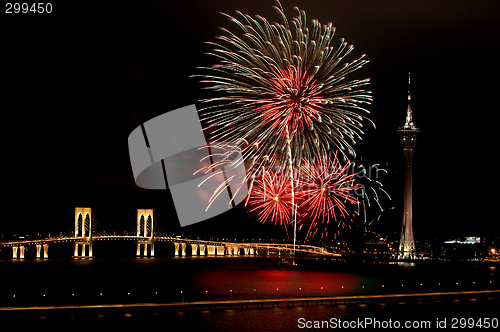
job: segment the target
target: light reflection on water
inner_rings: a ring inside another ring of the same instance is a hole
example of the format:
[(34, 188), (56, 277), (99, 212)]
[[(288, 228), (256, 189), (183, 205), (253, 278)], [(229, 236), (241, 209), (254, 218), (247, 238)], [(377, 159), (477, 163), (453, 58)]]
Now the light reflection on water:
[(240, 299), (263, 298), (279, 298), (313, 296), (330, 296), (351, 294), (359, 291), (362, 283), (370, 285), (374, 278), (360, 276), (352, 273), (290, 270), (258, 270), (254, 271), (238, 270), (211, 270), (198, 273), (194, 280), (194, 292), (204, 295), (203, 300), (209, 300), (223, 299), (229, 296)]
[(88, 260), (0, 260), (0, 270), (9, 272), (3, 274), (0, 289), (0, 305), (40, 305), (44, 294), (44, 303), (52, 301), (72, 304), (81, 301), (86, 303), (160, 301), (165, 302), (207, 300), (350, 295), (436, 291), (470, 290), (497, 287), (497, 270), (487, 265), (469, 264), (416, 263), (404, 264), (387, 264), (327, 262), (319, 266), (300, 266), (296, 269), (271, 265), (260, 259), (252, 258), (238, 258), (176, 259), (162, 258), (148, 259), (133, 259), (111, 260), (100, 259)]
[[(349, 264), (330, 262), (320, 266), (299, 266), (298, 270), (266, 264), (261, 259), (249, 258), (168, 259), (157, 258), (151, 259), (107, 260), (102, 259), (86, 260), (48, 260), (0, 261), (1, 280), (0, 287), (0, 306), (154, 302), (170, 302), (208, 300), (221, 300), (374, 294), (388, 293), (493, 289), (498, 289), (498, 278), (496, 269), (486, 265), (474, 264), (383, 264), (363, 263)], [(118, 311), (106, 310), (86, 312), (80, 311), (31, 313), (28, 320), (50, 324), (63, 320), (75, 323), (89, 320), (102, 324), (119, 322), (126, 325), (145, 321), (181, 324), (194, 329), (215, 330), (222, 324), (241, 331), (270, 330), (295, 330), (299, 316), (311, 319), (347, 318), (372, 316), (377, 317), (403, 317), (411, 312), (434, 317), (451, 313), (475, 316), (485, 314), (499, 303), (495, 300), (478, 299), (474, 301), (404, 301), (389, 303), (352, 304), (333, 306), (251, 309), (245, 311), (235, 307), (229, 310), (191, 310), (172, 312), (153, 307), (146, 310), (128, 310)]]

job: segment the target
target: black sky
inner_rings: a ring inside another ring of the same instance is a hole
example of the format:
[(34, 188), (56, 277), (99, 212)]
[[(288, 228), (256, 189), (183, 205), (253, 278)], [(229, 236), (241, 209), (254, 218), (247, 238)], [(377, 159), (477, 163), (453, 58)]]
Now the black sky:
[[(3, 132), (4, 216), (0, 222), (0, 232), (57, 232), (71, 229), (74, 206), (91, 206), (100, 223), (118, 231), (133, 228), (136, 208), (155, 208), (164, 228), (176, 226), (175, 214), (167, 192), (141, 190), (134, 185), (128, 154), (127, 139), (130, 132), (143, 122), (167, 111), (196, 102), (202, 95), (199, 84), (188, 76), (196, 73), (196, 67), (213, 64), (215, 60), (204, 54), (209, 48), (204, 42), (213, 40), (219, 33), (218, 26), (234, 28), (219, 12), (232, 14), (235, 10), (264, 16), (271, 21), (278, 18), (272, 10), (273, 1), (195, 1), (144, 0), (140, 1), (93, 1), (77, 4), (54, 0), (51, 15), (5, 14), (0, 15), (0, 87)], [(317, 18), (322, 24), (331, 21), (337, 28), (337, 35), (355, 46), (354, 57), (365, 53), (370, 61), (361, 74), (371, 77), (374, 102), (370, 107), (377, 129), (366, 128), (364, 139), (356, 147), (365, 164), (380, 163), (390, 171), (382, 180), (393, 199), (394, 210), (389, 211), (380, 221), (387, 229), (398, 233), (402, 219), (402, 151), (396, 130), (403, 124), (406, 110), (407, 74), (411, 71), (414, 122), (422, 130), (414, 156), (414, 228), (416, 237), (480, 235), (498, 234), (500, 229), (496, 214), (496, 127), (499, 47), (498, 43), (500, 2), (496, 1), (370, 1), (282, 0), (285, 11), (290, 17), (294, 4), (306, 11), (309, 19)], [(252, 222), (230, 221), (235, 228), (252, 227)], [(220, 218), (234, 218), (229, 214)]]

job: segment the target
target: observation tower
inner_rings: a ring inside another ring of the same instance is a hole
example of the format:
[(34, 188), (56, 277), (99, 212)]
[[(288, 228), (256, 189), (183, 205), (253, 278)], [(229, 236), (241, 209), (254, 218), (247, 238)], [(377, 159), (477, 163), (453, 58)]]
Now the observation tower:
[(415, 256), (415, 245), (412, 222), (412, 162), (415, 146), (417, 139), (417, 134), (421, 131), (413, 124), (412, 112), (410, 102), (411, 102), (410, 85), (410, 76), (409, 74), (408, 89), (408, 104), (405, 124), (397, 131), (401, 134), (401, 139), (405, 160), (404, 183), (404, 209), (403, 222), (399, 247), (399, 258), (406, 259), (413, 259)]

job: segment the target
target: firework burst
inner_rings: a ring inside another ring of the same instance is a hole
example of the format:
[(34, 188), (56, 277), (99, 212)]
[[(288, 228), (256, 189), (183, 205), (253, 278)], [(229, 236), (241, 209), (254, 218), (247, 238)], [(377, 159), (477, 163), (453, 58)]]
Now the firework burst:
[(304, 160), (300, 168), (299, 177), (300, 189), (299, 196), (303, 199), (299, 207), (305, 210), (304, 217), (301, 222), (310, 222), (309, 226), (305, 239), (314, 237), (320, 223), (324, 228), (324, 233), (327, 233), (327, 226), (332, 220), (336, 222), (340, 225), (348, 218), (353, 216), (356, 212), (356, 210), (352, 215), (347, 208), (346, 204), (359, 204), (358, 197), (358, 191), (363, 187), (355, 182), (355, 178), (356, 174), (351, 173), (351, 163), (341, 164), (337, 157), (337, 153), (323, 153), (317, 155), (314, 161)]
[(350, 62), (343, 61), (353, 48), (342, 39), (338, 45), (334, 46), (335, 29), (331, 23), (324, 25), (312, 19), (312, 26), (308, 27), (305, 12), (295, 8), (297, 14), (291, 21), (286, 17), (281, 4), (277, 2), (276, 9), (282, 23), (270, 23), (261, 16), (253, 17), (237, 12), (239, 19), (225, 14), (239, 29), (239, 34), (223, 29), (224, 35), (218, 37), (211, 54), (217, 57), (220, 63), (209, 68), (203, 68), (202, 82), (207, 84), (207, 89), (215, 90), (218, 96), (201, 101), (208, 105), (199, 111), (211, 141), (223, 141), (238, 144), (245, 140), (248, 144), (242, 148), (244, 158), (254, 161), (249, 173), (258, 171), (265, 157), (268, 164), (290, 170), (290, 153), (294, 164), (299, 165), (302, 159), (311, 160), (316, 151), (340, 150), (342, 154), (355, 155), (352, 146), (362, 133), (362, 123), (368, 111), (363, 106), (371, 101), (370, 92), (362, 89), (370, 80), (349, 79), (349, 74), (360, 68), (367, 62), (363, 56)]
[(262, 174), (254, 181), (252, 189), (249, 196), (248, 203), (250, 213), (257, 212), (260, 223), (270, 222), (277, 225), (286, 226), (292, 222), (290, 212), (293, 207), (292, 200), (292, 187), (289, 178), (281, 172), (277, 174), (271, 170), (263, 170)]

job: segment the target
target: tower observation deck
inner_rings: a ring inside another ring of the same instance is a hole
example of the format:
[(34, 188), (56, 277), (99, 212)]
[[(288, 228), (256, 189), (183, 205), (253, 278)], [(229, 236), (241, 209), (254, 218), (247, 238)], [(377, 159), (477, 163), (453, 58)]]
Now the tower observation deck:
[[(401, 139), (405, 160), (404, 183), (404, 207), (403, 222), (399, 247), (399, 257), (403, 259), (411, 259), (415, 257), (415, 245), (412, 222), (412, 163), (415, 146), (417, 139), (417, 135), (420, 131), (413, 122), (411, 104), (411, 95), (408, 89), (408, 104), (406, 118), (404, 125), (397, 131), (401, 134)], [(409, 90), (410, 82), (410, 76), (409, 74), (408, 88)]]

